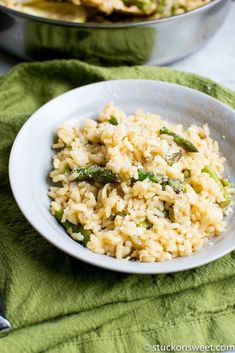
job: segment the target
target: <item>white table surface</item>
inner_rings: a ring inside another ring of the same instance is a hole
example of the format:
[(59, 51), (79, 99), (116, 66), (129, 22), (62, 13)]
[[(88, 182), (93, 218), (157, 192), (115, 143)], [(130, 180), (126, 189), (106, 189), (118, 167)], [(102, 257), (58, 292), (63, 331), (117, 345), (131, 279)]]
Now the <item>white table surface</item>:
[[(202, 48), (192, 55), (184, 59), (169, 66), (176, 69), (195, 73), (206, 76), (222, 84), (235, 90), (235, 1), (232, 5), (231, 11), (226, 21), (223, 26), (215, 36)], [(0, 75), (5, 73), (16, 64), (21, 61), (0, 51)], [(235, 353), (235, 351), (231, 351), (228, 353)]]
[[(222, 27), (210, 41), (194, 54), (184, 59), (169, 66), (173, 68), (195, 73), (206, 76), (222, 84), (235, 90), (235, 3), (233, 3), (230, 14)], [(0, 51), (0, 75), (4, 74), (13, 66), (21, 61), (8, 55)]]

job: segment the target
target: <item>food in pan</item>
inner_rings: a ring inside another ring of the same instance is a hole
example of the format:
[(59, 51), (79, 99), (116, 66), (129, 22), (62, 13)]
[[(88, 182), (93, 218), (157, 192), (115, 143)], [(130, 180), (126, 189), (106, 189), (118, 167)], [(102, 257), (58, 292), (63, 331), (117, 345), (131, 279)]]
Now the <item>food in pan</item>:
[(38, 16), (83, 23), (92, 21), (99, 22), (113, 22), (127, 20), (140, 20), (142, 18), (152, 19), (172, 16), (186, 12), (202, 6), (211, 1), (212, 0), (66, 0), (62, 1), (44, 0), (0, 0), (0, 4), (4, 5), (22, 12)]
[(200, 127), (193, 125), (187, 128), (172, 124), (157, 115), (140, 110), (128, 116), (110, 102), (100, 114), (97, 120), (86, 119), (82, 126), (73, 127), (65, 124), (57, 130), (57, 141), (53, 146), (57, 151), (53, 158), (53, 169), (49, 175), (56, 185), (50, 188), (49, 195), (52, 199), (51, 212), (72, 238), (96, 253), (109, 255), (119, 259), (134, 260), (145, 262), (159, 262), (182, 256), (188, 256), (202, 247), (208, 240), (224, 231), (226, 227), (225, 215), (231, 210), (233, 190), (228, 180), (223, 176), (225, 159), (220, 155), (217, 141), (211, 139), (208, 125)]

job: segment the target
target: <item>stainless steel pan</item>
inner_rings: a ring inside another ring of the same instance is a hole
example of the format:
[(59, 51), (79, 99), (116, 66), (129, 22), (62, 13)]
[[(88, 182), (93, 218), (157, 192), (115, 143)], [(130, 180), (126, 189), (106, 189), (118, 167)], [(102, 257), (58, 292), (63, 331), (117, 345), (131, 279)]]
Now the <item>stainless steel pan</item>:
[(54, 58), (77, 58), (91, 63), (107, 65), (139, 65), (143, 64), (164, 65), (177, 60), (189, 54), (205, 43), (221, 26), (229, 10), (231, 0), (213, 0), (212, 2), (202, 7), (187, 13), (163, 19), (131, 23), (99, 24), (82, 24), (42, 18), (24, 14), (0, 5), (0, 47), (13, 54), (25, 59), (44, 60)]

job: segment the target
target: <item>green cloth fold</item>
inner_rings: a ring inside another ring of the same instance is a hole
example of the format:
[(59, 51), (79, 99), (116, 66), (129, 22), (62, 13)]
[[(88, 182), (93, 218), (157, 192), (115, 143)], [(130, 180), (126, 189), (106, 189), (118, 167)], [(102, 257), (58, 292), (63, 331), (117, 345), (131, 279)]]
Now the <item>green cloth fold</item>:
[(167, 275), (128, 275), (103, 270), (83, 263), (68, 256), (54, 247), (36, 233), (22, 215), (12, 196), (8, 179), (8, 159), (11, 146), (18, 131), (22, 125), (35, 110), (52, 98), (70, 89), (93, 82), (112, 79), (141, 78), (172, 82), (194, 88), (210, 95), (235, 108), (235, 93), (207, 79), (191, 74), (174, 71), (166, 68), (138, 67), (103, 68), (93, 66), (74, 60), (22, 64), (13, 69), (9, 74), (0, 79), (0, 246), (0, 287), (5, 300), (7, 316), (13, 326), (12, 332), (0, 339), (0, 353), (7, 353), (70, 353), (113, 352), (117, 353), (132, 352), (144, 352), (144, 344), (155, 345), (159, 344), (198, 345), (230, 345), (235, 344), (235, 256), (234, 252), (212, 263), (193, 270)]

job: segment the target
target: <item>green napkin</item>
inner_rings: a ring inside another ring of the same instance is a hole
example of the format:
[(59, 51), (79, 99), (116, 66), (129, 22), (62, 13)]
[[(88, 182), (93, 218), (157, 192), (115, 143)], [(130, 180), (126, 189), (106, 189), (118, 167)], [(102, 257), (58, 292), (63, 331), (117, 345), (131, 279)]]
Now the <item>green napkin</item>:
[(235, 108), (235, 93), (207, 79), (191, 74), (174, 71), (166, 68), (140, 67), (103, 68), (88, 65), (75, 60), (24, 64), (15, 68), (7, 75), (0, 79), (0, 242), (0, 287), (5, 299), (7, 316), (13, 326), (12, 332), (0, 339), (0, 353), (21, 353), (42, 352), (51, 353), (134, 352), (155, 351), (158, 344), (193, 345), (235, 345), (235, 253), (230, 254), (215, 262), (190, 271), (166, 275), (128, 275), (103, 270), (83, 263), (70, 257), (58, 250), (37, 234), (25, 219), (17, 206), (11, 193), (8, 178), (8, 159), (11, 146), (16, 135), (21, 126), (35, 110), (52, 98), (70, 89), (93, 82), (112, 79), (141, 78), (173, 82), (200, 90)]

